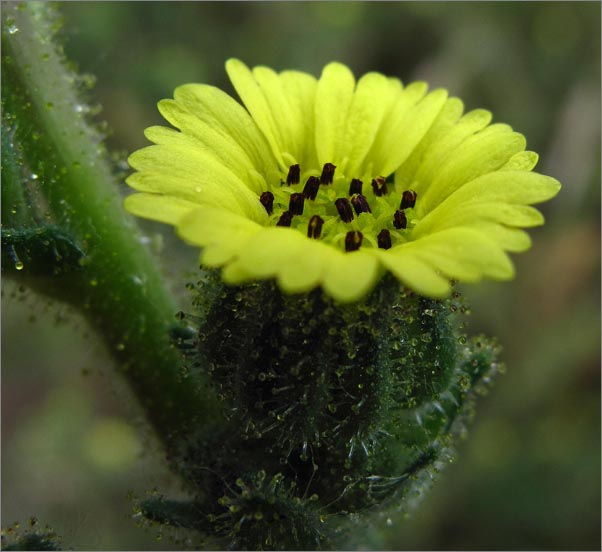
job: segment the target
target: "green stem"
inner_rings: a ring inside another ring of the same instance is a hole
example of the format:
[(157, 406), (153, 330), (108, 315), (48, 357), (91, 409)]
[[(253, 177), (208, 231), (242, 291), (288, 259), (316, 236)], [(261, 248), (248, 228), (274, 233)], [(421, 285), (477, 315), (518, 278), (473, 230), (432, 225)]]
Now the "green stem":
[[(4, 3), (2, 32), (3, 126), (8, 125), (14, 148), (17, 142), (26, 157), (27, 166), (36, 173), (35, 183), (48, 205), (48, 225), (56, 225), (72, 236), (85, 255), (80, 270), (67, 271), (51, 278), (33, 278), (29, 283), (41, 291), (66, 301), (82, 309), (91, 324), (103, 338), (162, 441), (170, 447), (190, 424), (198, 425), (216, 417), (209, 413), (213, 400), (199, 380), (183, 376), (181, 357), (169, 342), (168, 331), (177, 309), (152, 258), (141, 243), (138, 231), (122, 208), (120, 195), (99, 134), (85, 119), (75, 84), (77, 78), (66, 66), (62, 54), (52, 39), (57, 26), (55, 15), (45, 2)], [(23, 182), (10, 181), (15, 176), (10, 172), (3, 176), (3, 187), (23, 188)]]

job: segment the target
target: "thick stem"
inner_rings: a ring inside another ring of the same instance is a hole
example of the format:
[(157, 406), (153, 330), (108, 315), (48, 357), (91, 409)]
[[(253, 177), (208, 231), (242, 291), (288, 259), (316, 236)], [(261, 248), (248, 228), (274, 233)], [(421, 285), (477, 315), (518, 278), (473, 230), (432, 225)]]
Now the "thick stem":
[[(180, 356), (170, 343), (168, 331), (177, 309), (152, 258), (141, 243), (138, 231), (122, 208), (120, 195), (98, 132), (85, 119), (76, 86), (76, 76), (67, 68), (60, 51), (52, 40), (56, 27), (56, 18), (44, 1), (3, 4), (2, 49), (2, 89), (3, 125), (8, 125), (13, 143), (8, 147), (20, 147), (28, 167), (35, 172), (35, 184), (47, 203), (49, 215), (45, 222), (55, 225), (72, 236), (85, 255), (80, 269), (61, 272), (56, 276), (29, 281), (39, 290), (69, 302), (83, 310), (91, 324), (103, 338), (127, 381), (142, 405), (150, 422), (166, 445), (171, 445), (186, 428), (216, 418), (208, 412), (214, 402), (201, 382), (190, 376), (184, 378)], [(25, 183), (12, 181), (13, 174), (4, 174), (3, 187), (21, 188)]]

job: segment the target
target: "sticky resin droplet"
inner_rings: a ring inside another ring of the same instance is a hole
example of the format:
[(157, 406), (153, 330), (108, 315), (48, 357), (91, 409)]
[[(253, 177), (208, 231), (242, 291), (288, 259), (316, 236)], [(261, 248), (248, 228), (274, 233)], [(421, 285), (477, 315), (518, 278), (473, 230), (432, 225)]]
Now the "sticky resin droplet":
[(18, 260), (17, 260), (14, 265), (16, 270), (18, 271), (23, 270), (24, 266), (24, 264), (22, 261)]

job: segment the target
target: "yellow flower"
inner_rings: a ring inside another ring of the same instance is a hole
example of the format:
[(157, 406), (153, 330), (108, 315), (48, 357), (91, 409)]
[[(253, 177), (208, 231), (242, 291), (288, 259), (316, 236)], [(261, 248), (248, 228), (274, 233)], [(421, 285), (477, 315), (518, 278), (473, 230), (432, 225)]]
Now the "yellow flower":
[(249, 68), (237, 59), (229, 59), (225, 68), (246, 109), (218, 88), (198, 83), (176, 88), (173, 100), (159, 101), (159, 111), (177, 130), (156, 126), (146, 129), (146, 137), (155, 144), (133, 153), (128, 160), (136, 171), (126, 182), (138, 192), (126, 198), (125, 207), (136, 215), (174, 225), (182, 240), (202, 248), (201, 263), (208, 267), (221, 267), (224, 281), (233, 285), (259, 279), (275, 278), (284, 292), (304, 292), (319, 286), (338, 301), (354, 301), (364, 296), (387, 270), (420, 295), (442, 297), (450, 292), (450, 280), (475, 282), (483, 278), (512, 279), (514, 268), (506, 252), (522, 252), (530, 247), (530, 238), (521, 228), (543, 224), (542, 214), (530, 205), (555, 197), (561, 185), (552, 178), (531, 172), (539, 156), (525, 149), (525, 138), (505, 124), (490, 124), (491, 113), (480, 109), (463, 114), (463, 103), (440, 88), (429, 93), (425, 82), (415, 82), (405, 86), (397, 79), (370, 72), (356, 82), (349, 68), (337, 62), (325, 66), (320, 79), (295, 70), (277, 73), (266, 67)]

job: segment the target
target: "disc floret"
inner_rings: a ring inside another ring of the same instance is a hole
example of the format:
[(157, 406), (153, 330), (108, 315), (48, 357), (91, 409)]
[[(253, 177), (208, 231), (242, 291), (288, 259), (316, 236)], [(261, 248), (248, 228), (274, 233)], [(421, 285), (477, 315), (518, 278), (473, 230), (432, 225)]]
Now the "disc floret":
[(319, 239), (346, 252), (356, 251), (361, 247), (386, 249), (407, 242), (409, 233), (416, 223), (414, 208), (418, 194), (412, 190), (398, 191), (394, 183), (379, 175), (371, 178), (371, 184), (368, 188), (359, 177), (335, 174), (337, 167), (332, 163), (325, 163), (321, 171), (314, 169), (302, 171), (299, 164), (291, 164), (287, 174), (261, 194), (260, 201), (269, 217), (269, 225), (291, 227), (314, 239)]

